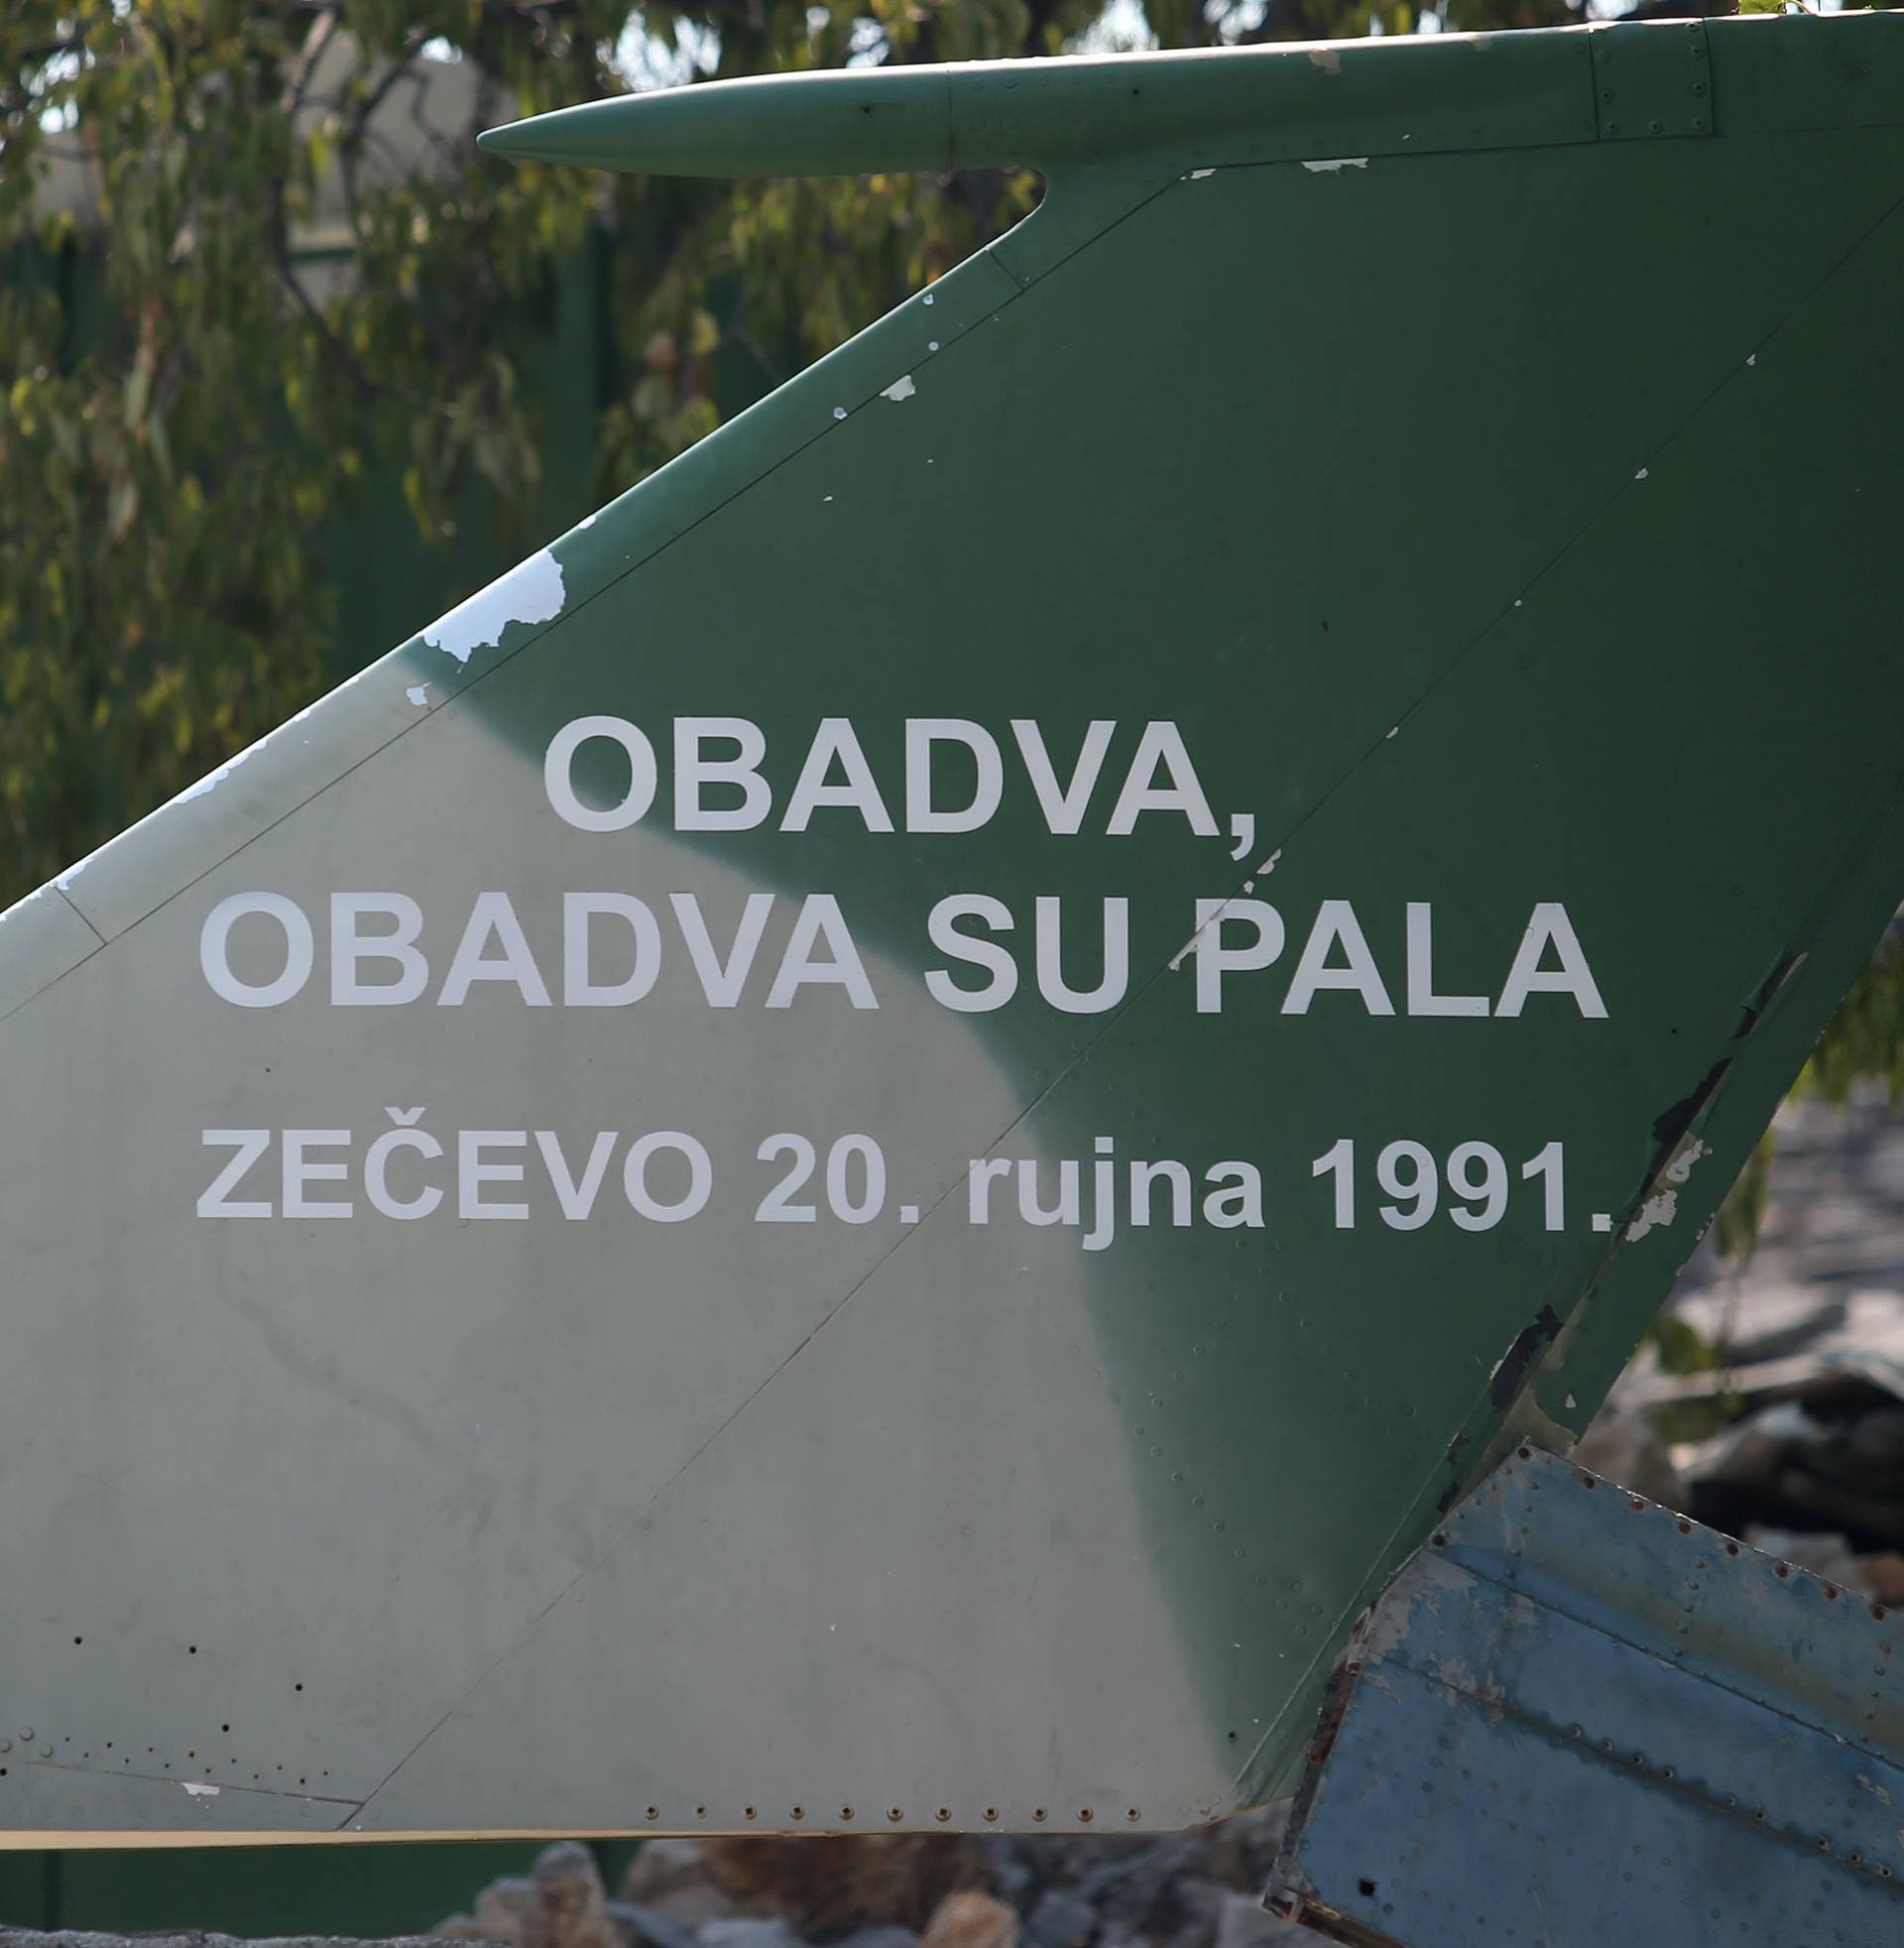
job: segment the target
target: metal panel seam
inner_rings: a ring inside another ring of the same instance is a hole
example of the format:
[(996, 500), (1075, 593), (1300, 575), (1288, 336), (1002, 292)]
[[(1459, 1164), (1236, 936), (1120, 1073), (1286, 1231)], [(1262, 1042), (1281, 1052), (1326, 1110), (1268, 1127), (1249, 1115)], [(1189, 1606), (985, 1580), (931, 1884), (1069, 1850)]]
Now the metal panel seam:
[(71, 910), (93, 935), (102, 947), (107, 944), (105, 937), (82, 911), (77, 906), (63, 888), (55, 881), (54, 890), (64, 904)]
[[(1492, 1575), (1473, 1560), (1456, 1556), (1452, 1550), (1440, 1556), (1468, 1576), (1510, 1599), (1528, 1603), (1565, 1621), (1570, 1627), (1589, 1632), (1604, 1643), (1664, 1663), (1687, 1679), (1709, 1685), (1730, 1699), (1815, 1735), (1826, 1734), (1879, 1765), (1898, 1769), (1899, 1756), (1866, 1743), (1854, 1734), (1827, 1733), (1827, 1728), (1780, 1703), (1753, 1695), (1718, 1673), (1727, 1667), (1722, 1664), (1695, 1671), (1676, 1654), (1616, 1636), (1600, 1623), (1565, 1606), (1549, 1588), (1536, 1595)], [(1421, 1677), (1444, 1685), (1457, 1696), (1480, 1698), (1481, 1694), (1451, 1682), (1441, 1671), (1412, 1663), (1395, 1644), (1384, 1652), (1384, 1658)], [(1556, 1727), (1507, 1700), (1489, 1698), (1522, 1722), (1552, 1733)], [(1602, 1485), (1616, 1494), (1626, 1492), (1617, 1484), (1603, 1479)], [(1670, 1517), (1670, 1512), (1655, 1504), (1649, 1506)], [(1553, 1457), (1562, 1466), (1572, 1466), (1559, 1457)]]

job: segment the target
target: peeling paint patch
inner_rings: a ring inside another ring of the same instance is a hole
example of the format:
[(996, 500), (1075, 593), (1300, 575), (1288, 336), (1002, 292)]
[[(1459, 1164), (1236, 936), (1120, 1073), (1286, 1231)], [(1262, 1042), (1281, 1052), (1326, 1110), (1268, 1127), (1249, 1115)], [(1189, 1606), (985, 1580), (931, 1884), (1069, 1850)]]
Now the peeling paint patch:
[(1368, 166), (1368, 157), (1344, 158), (1305, 161), (1300, 165), (1307, 173), (1336, 174), (1348, 169), (1366, 170)]
[(423, 632), (423, 641), (464, 665), (476, 649), (497, 646), (510, 623), (535, 624), (551, 620), (560, 614), (566, 600), (562, 567), (545, 548), (472, 596)]
[(1341, 59), (1336, 50), (1327, 47), (1310, 50), (1308, 57), (1310, 63), (1329, 74), (1336, 75), (1341, 73)]
[(193, 1798), (218, 1797), (222, 1788), (216, 1784), (194, 1781), (179, 1781), (184, 1791)]
[(1677, 1213), (1678, 1191), (1667, 1189), (1646, 1199), (1624, 1233), (1626, 1242), (1635, 1242), (1644, 1237), (1654, 1228), (1671, 1225)]
[(1676, 1218), (1679, 1190), (1689, 1179), (1693, 1165), (1710, 1152), (1701, 1140), (1693, 1139), (1682, 1145), (1655, 1181), (1663, 1186), (1647, 1197), (1627, 1227), (1624, 1236), (1626, 1242), (1636, 1242), (1654, 1229), (1669, 1226)]
[(177, 804), (207, 794), (245, 763), (260, 746), (255, 745), (241, 752), (194, 784), (177, 794), (171, 802)]
[(910, 374), (905, 374), (883, 391), (881, 396), (895, 403), (901, 402), (914, 396), (916, 392), (915, 382)]
[(1230, 903), (1226, 901), (1224, 905), (1211, 914), (1193, 932), (1167, 963), (1167, 970), (1173, 973), (1177, 971), (1188, 954), (1195, 949), (1212, 926), (1219, 926), (1227, 915)]

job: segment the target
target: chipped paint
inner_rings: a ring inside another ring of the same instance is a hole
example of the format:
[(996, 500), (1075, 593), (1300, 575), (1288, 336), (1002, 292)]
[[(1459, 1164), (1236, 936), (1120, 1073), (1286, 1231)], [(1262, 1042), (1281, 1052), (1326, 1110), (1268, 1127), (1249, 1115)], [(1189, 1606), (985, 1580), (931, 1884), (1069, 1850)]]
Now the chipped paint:
[(218, 1797), (222, 1789), (218, 1784), (195, 1781), (179, 1781), (184, 1791), (193, 1798)]
[(424, 707), (427, 702), (427, 684), (411, 686), (407, 688), (406, 693), (408, 700), (416, 707)]
[[(316, 706), (309, 705), (161, 804), (131, 826), (59, 874), (51, 884), (61, 893), (67, 892), (88, 866), (121, 841), (176, 806), (207, 795), (255, 756), (294, 727), (309, 720)], [(373, 664), (344, 681), (330, 694), (334, 696), (353, 686), (380, 666)], [(299, 740), (307, 746), (309, 738)]]
[(598, 517), (598, 513), (591, 513), (577, 525), (577, 532), (587, 531), (594, 526)]
[(1228, 913), (1230, 902), (1226, 902), (1206, 918), (1167, 962), (1167, 970), (1173, 973), (1179, 970), (1182, 962), (1209, 930), (1213, 926), (1219, 926)]
[(832, 410), (832, 416), (835, 422), (844, 421), (848, 416), (848, 411), (844, 406), (836, 405)]
[(1310, 63), (1325, 72), (1334, 75), (1339, 75), (1342, 71), (1340, 55), (1334, 48), (1322, 47), (1310, 50), (1308, 57)]
[(1641, 467), (1634, 475), (1635, 481), (1645, 481), (1649, 476), (1649, 469), (1645, 467)]
[(1368, 166), (1368, 157), (1357, 157), (1303, 161), (1301, 166), (1306, 172), (1320, 174), (1336, 174), (1349, 169), (1367, 170)]
[(560, 614), (566, 599), (562, 567), (546, 548), (474, 594), (423, 632), (423, 642), (465, 665), (476, 649), (497, 646), (511, 623), (535, 624), (550, 621)]
[(1687, 1182), (1694, 1164), (1711, 1153), (1701, 1140), (1687, 1139), (1655, 1179), (1658, 1188), (1646, 1198), (1624, 1232), (1625, 1243), (1637, 1242), (1654, 1229), (1670, 1226), (1677, 1215), (1679, 1191)]
[[(0, 927), (4, 927), (6, 923), (17, 915), (23, 914), (37, 904), (47, 900), (52, 889), (48, 885), (43, 885), (22, 897), (4, 910), (0, 910)], [(63, 883), (56, 881), (53, 886), (58, 887)], [(30, 1733), (22, 1736), (30, 1737)]]
[(1213, 176), (1216, 171), (1212, 168), (1205, 168), (1190, 172), (1187, 181), (1201, 181)]
[(1624, 1235), (1626, 1242), (1635, 1242), (1643, 1238), (1654, 1228), (1671, 1225), (1677, 1213), (1678, 1192), (1669, 1188), (1646, 1199), (1628, 1226)]
[(916, 392), (916, 385), (910, 373), (902, 376), (882, 392), (882, 397), (895, 403), (904, 401), (914, 396)]
[(170, 802), (179, 804), (207, 794), (243, 765), (261, 746), (264, 740), (239, 753), (191, 786), (178, 793)]

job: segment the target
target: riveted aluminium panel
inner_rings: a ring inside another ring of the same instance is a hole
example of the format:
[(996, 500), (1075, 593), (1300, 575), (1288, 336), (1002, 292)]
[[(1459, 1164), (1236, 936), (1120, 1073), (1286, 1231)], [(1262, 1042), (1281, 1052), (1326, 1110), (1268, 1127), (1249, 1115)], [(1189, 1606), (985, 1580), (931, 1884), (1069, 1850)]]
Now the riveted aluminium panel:
[[(1719, 129), (1709, 140), (1596, 142), (1587, 36), (1235, 56), (1184, 68), (1231, 120), (1094, 139), (1031, 221), (60, 882), (86, 934), (26, 913), (0, 921), (0, 1184), (10, 1360), (0, 1375), (0, 1710), (60, 1738), (0, 1778), (0, 1820), (16, 1831), (232, 1830), (233, 1787), (285, 1795), (283, 1827), (357, 1832), (1188, 1824), (1266, 1794), (1288, 1769), (1345, 1628), (1495, 1442), (1537, 1415), (1581, 1426), (1901, 892), (1894, 568), (1899, 225), (1890, 213), (1904, 139), (1827, 62), (1809, 127), (1726, 117), (1798, 29), (1890, 72), (1893, 21), (1714, 24)], [(1500, 56), (1500, 100), (1477, 97), (1470, 65)], [(135, 1804), (102, 1771), (158, 1780)]]
[(1531, 1448), (1504, 1461), (1409, 1564), (1357, 1629), (1331, 1693), (1267, 1899), (1342, 1942), (1451, 1948), (1524, 1929), (1552, 1948), (1583, 1948), (1614, 1936), (1640, 1941), (1827, 1940), (1874, 1947), (1895, 1940), (1904, 1914), (1904, 1853), (1893, 1803), (1904, 1790), (1904, 1701), (1895, 1678), (1895, 1614)]

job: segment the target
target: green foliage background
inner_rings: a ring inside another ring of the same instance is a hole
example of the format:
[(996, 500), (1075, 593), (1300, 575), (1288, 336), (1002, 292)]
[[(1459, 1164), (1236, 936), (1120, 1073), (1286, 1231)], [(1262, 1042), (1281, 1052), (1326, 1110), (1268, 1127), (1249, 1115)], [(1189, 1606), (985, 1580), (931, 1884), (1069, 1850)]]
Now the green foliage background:
[[(360, 510), (371, 483), (400, 481), (419, 550), (445, 545), (476, 483), (499, 522), (491, 567), (519, 551), (551, 435), (533, 408), (524, 348), (592, 230), (609, 239), (614, 382), (593, 433), (598, 495), (629, 485), (1022, 215), (1037, 196), (1033, 179), (993, 173), (732, 184), (600, 177), (490, 162), (472, 141), (491, 122), (658, 81), (836, 65), (1065, 53), (1153, 37), (1163, 47), (1560, 23), (1579, 17), (1561, 0), (1453, 0), (1424, 20), (1410, 0), (1144, 0), (1099, 17), (1100, 0), (723, 0), (631, 14), (625, 0), (10, 0), (0, 30), (0, 909), (311, 700), (342, 663), (335, 587), (319, 537)], [(1904, 1093), (1904, 949), (1882, 949), (1821, 1048), (1812, 1076), (1837, 1093), (1869, 1074)], [(465, 122), (421, 143), (426, 166), (393, 174), (380, 152), (379, 116), (445, 57), (471, 77)], [(295, 240), (318, 212), (347, 226), (346, 275), (315, 279)], [(39, 181), (55, 159), (83, 172), (89, 214), (49, 214)], [(1732, 1208), (1733, 1235), (1749, 1233), (1763, 1168)]]

